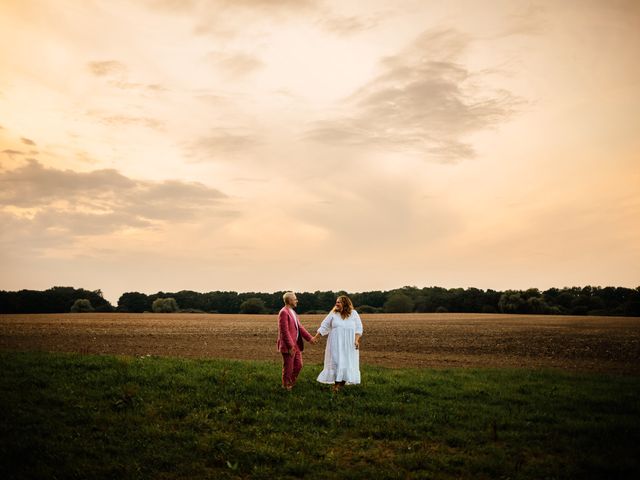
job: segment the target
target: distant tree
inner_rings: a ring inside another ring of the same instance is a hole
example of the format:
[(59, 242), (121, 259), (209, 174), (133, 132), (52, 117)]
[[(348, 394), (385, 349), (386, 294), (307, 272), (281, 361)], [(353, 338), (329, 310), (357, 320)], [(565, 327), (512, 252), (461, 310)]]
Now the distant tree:
[(334, 307), (337, 296), (333, 291), (315, 291), (314, 294), (316, 298), (315, 310), (323, 310), (327, 311)]
[[(471, 288), (445, 288), (434, 286), (421, 288), (406, 286), (395, 290), (362, 292), (349, 294), (356, 306), (361, 306), (365, 313), (371, 308), (377, 312), (386, 311), (399, 312), (403, 311), (434, 312), (438, 306), (451, 312), (522, 313), (561, 315), (571, 314), (640, 316), (640, 288), (586, 286), (576, 287), (550, 288), (542, 292), (535, 288), (500, 291)], [(155, 308), (167, 308), (174, 312), (179, 304), (183, 311), (226, 313), (244, 312), (254, 300), (243, 307), (243, 303), (253, 298), (262, 300), (265, 313), (276, 313), (282, 306), (282, 290), (271, 293), (222, 291), (202, 293), (186, 290), (173, 293), (161, 291), (151, 295), (135, 292), (123, 293), (118, 301), (118, 311), (129, 312), (142, 312), (152, 310), (154, 300), (171, 298), (175, 299), (175, 306), (161, 307), (159, 302)], [(43, 291), (28, 290), (12, 291), (0, 291), (0, 313), (59, 313), (68, 312), (78, 299), (88, 300), (96, 312), (113, 311), (113, 306), (103, 298), (101, 290), (76, 289), (72, 287), (57, 286)], [(326, 312), (333, 307), (338, 292), (328, 291), (297, 292), (300, 312)]]
[(546, 302), (551, 305), (556, 303), (556, 299), (560, 294), (560, 290), (557, 288), (551, 288), (543, 292), (543, 296)]
[(432, 306), (429, 298), (423, 295), (418, 295), (414, 301), (414, 310), (421, 313), (426, 312), (432, 311)]
[(415, 307), (416, 311), (434, 312), (438, 306), (450, 307), (449, 294), (448, 290), (441, 287), (426, 287), (422, 289), (421, 294), (424, 300), (416, 298)]
[(505, 313), (525, 313), (527, 304), (525, 299), (522, 296), (520, 292), (515, 291), (511, 290), (507, 290), (506, 292), (501, 295), (498, 305), (500, 312)]
[(205, 310), (210, 311), (216, 311), (220, 313), (238, 313), (239, 309), (240, 301), (238, 297), (238, 293), (234, 291), (214, 291), (206, 294), (206, 299), (205, 303), (206, 307)]
[(251, 297), (242, 302), (240, 306), (240, 313), (247, 314), (259, 314), (266, 313), (265, 302), (260, 298), (255, 297)]
[(484, 304), (484, 291), (476, 288), (468, 288), (464, 291), (459, 293), (460, 300), (458, 301), (459, 305), (459, 311), (466, 312), (476, 312), (481, 311), (482, 307)]
[(95, 311), (89, 299), (76, 299), (74, 303), (71, 307), (70, 311), (74, 313), (82, 313)]
[(177, 312), (179, 308), (177, 303), (174, 298), (170, 297), (171, 298), (158, 298), (152, 302), (152, 308), (153, 312), (158, 313), (170, 313)]
[(606, 314), (606, 308), (604, 300), (598, 295), (593, 295), (590, 300), (589, 311), (589, 315), (599, 315)]
[(636, 299), (629, 301), (623, 305), (624, 313), (627, 316), (640, 316), (640, 297), (637, 301)]
[(559, 295), (555, 299), (555, 301), (558, 306), (562, 307), (563, 311), (570, 311), (574, 300), (574, 296), (569, 289), (563, 289)]
[(121, 295), (118, 301), (118, 310), (121, 311), (135, 313), (141, 313), (149, 310), (151, 306), (151, 302), (147, 294), (136, 292), (128, 292)]
[(526, 300), (527, 310), (528, 313), (542, 314), (547, 313), (549, 307), (544, 301), (541, 296), (531, 296)]
[(450, 311), (459, 312), (465, 312), (465, 297), (466, 293), (463, 288), (452, 288), (448, 290), (448, 302)]
[(590, 306), (592, 302), (591, 296), (591, 287), (586, 287), (582, 289), (572, 289), (573, 298), (570, 303), (570, 308), (569, 313), (573, 315), (587, 315), (588, 311), (590, 310)]
[[(298, 300), (298, 312), (302, 311), (306, 312), (318, 309), (317, 301), (313, 293), (305, 292), (296, 293)], [(269, 300), (269, 302), (266, 306), (271, 312), (276, 313), (283, 305), (283, 301), (282, 296), (285, 292), (276, 292), (279, 294), (276, 296), (272, 296)]]
[(356, 293), (351, 296), (354, 305), (369, 305), (376, 308), (382, 308), (384, 304), (387, 299), (387, 292), (379, 291), (371, 291), (369, 292)]
[(484, 300), (483, 311), (485, 311), (485, 307), (494, 307), (492, 312), (487, 311), (486, 313), (494, 313), (498, 311), (498, 304), (501, 294), (501, 292), (489, 289), (484, 293)]
[(360, 313), (376, 313), (380, 310), (378, 308), (368, 305), (361, 305), (356, 308), (356, 310)]
[(69, 312), (76, 299), (88, 299), (97, 311), (111, 311), (112, 307), (110, 303), (103, 298), (100, 290), (92, 291), (70, 287), (54, 287), (43, 291), (25, 290), (10, 292), (0, 291), (0, 313), (58, 313)]
[(537, 298), (542, 297), (542, 294), (539, 289), (535, 288), (530, 288), (520, 294), (526, 300), (530, 298)]
[(587, 315), (588, 313), (588, 307), (585, 305), (577, 305), (573, 307), (572, 307), (570, 311), (571, 316), (572, 315)]
[(446, 307), (442, 306), (438, 306), (435, 310), (436, 313), (448, 313), (449, 310)]
[(403, 293), (393, 293), (384, 304), (384, 308), (385, 312), (390, 313), (405, 313), (412, 312), (414, 304), (413, 300), (407, 295)]
[(180, 306), (182, 311), (189, 309), (193, 311), (204, 311), (206, 304), (206, 300), (204, 294), (193, 291), (183, 290), (170, 295), (173, 299), (174, 297), (176, 301)]

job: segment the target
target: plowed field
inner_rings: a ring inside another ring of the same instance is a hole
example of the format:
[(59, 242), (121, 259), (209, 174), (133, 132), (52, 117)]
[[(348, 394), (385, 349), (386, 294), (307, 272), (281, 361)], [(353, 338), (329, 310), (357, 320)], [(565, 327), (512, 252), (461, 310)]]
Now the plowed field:
[[(397, 367), (543, 367), (580, 371), (614, 372), (636, 375), (640, 374), (640, 318), (506, 315), (482, 314), (377, 314), (362, 315), (365, 333), (362, 340), (361, 363)], [(277, 320), (276, 315), (142, 314), (93, 314), (0, 315), (0, 350), (33, 350), (136, 355), (149, 355), (269, 360), (280, 361), (280, 355), (276, 350)], [(308, 363), (322, 363), (324, 339), (317, 346), (306, 344), (304, 359)], [(313, 334), (324, 316), (318, 315), (301, 315), (302, 324)]]

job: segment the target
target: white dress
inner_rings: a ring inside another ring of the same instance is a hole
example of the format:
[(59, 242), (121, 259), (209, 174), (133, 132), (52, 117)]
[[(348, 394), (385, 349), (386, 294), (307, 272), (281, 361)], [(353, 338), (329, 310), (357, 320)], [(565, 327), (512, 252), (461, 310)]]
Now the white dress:
[(317, 382), (329, 384), (343, 381), (347, 384), (360, 384), (359, 351), (355, 347), (355, 334), (363, 335), (363, 328), (361, 320), (356, 310), (352, 310), (350, 316), (344, 320), (338, 313), (332, 311), (322, 322), (317, 331), (322, 335), (328, 335), (325, 352), (324, 363), (324, 368), (317, 378)]

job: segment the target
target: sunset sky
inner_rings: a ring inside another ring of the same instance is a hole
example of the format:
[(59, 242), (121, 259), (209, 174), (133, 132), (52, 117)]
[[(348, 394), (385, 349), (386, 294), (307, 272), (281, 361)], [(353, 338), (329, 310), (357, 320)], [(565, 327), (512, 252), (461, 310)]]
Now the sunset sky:
[(125, 291), (230, 290), (243, 291), (385, 290), (408, 285), (494, 289), (599, 285), (637, 287), (640, 279), (640, 1), (565, 0), (561, 1), (291, 0), (1, 0), (0, 9), (0, 290), (43, 289), (58, 285), (100, 289), (112, 303)]

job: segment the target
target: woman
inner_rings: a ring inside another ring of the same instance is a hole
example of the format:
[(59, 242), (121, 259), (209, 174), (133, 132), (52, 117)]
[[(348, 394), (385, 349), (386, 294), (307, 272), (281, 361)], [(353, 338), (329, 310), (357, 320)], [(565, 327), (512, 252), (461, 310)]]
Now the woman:
[(324, 360), (324, 368), (316, 380), (321, 383), (333, 384), (333, 390), (337, 391), (346, 384), (360, 384), (359, 357), (359, 344), (363, 331), (362, 322), (351, 301), (346, 295), (338, 296), (334, 307), (321, 324), (313, 338), (317, 340), (320, 336), (328, 335)]

